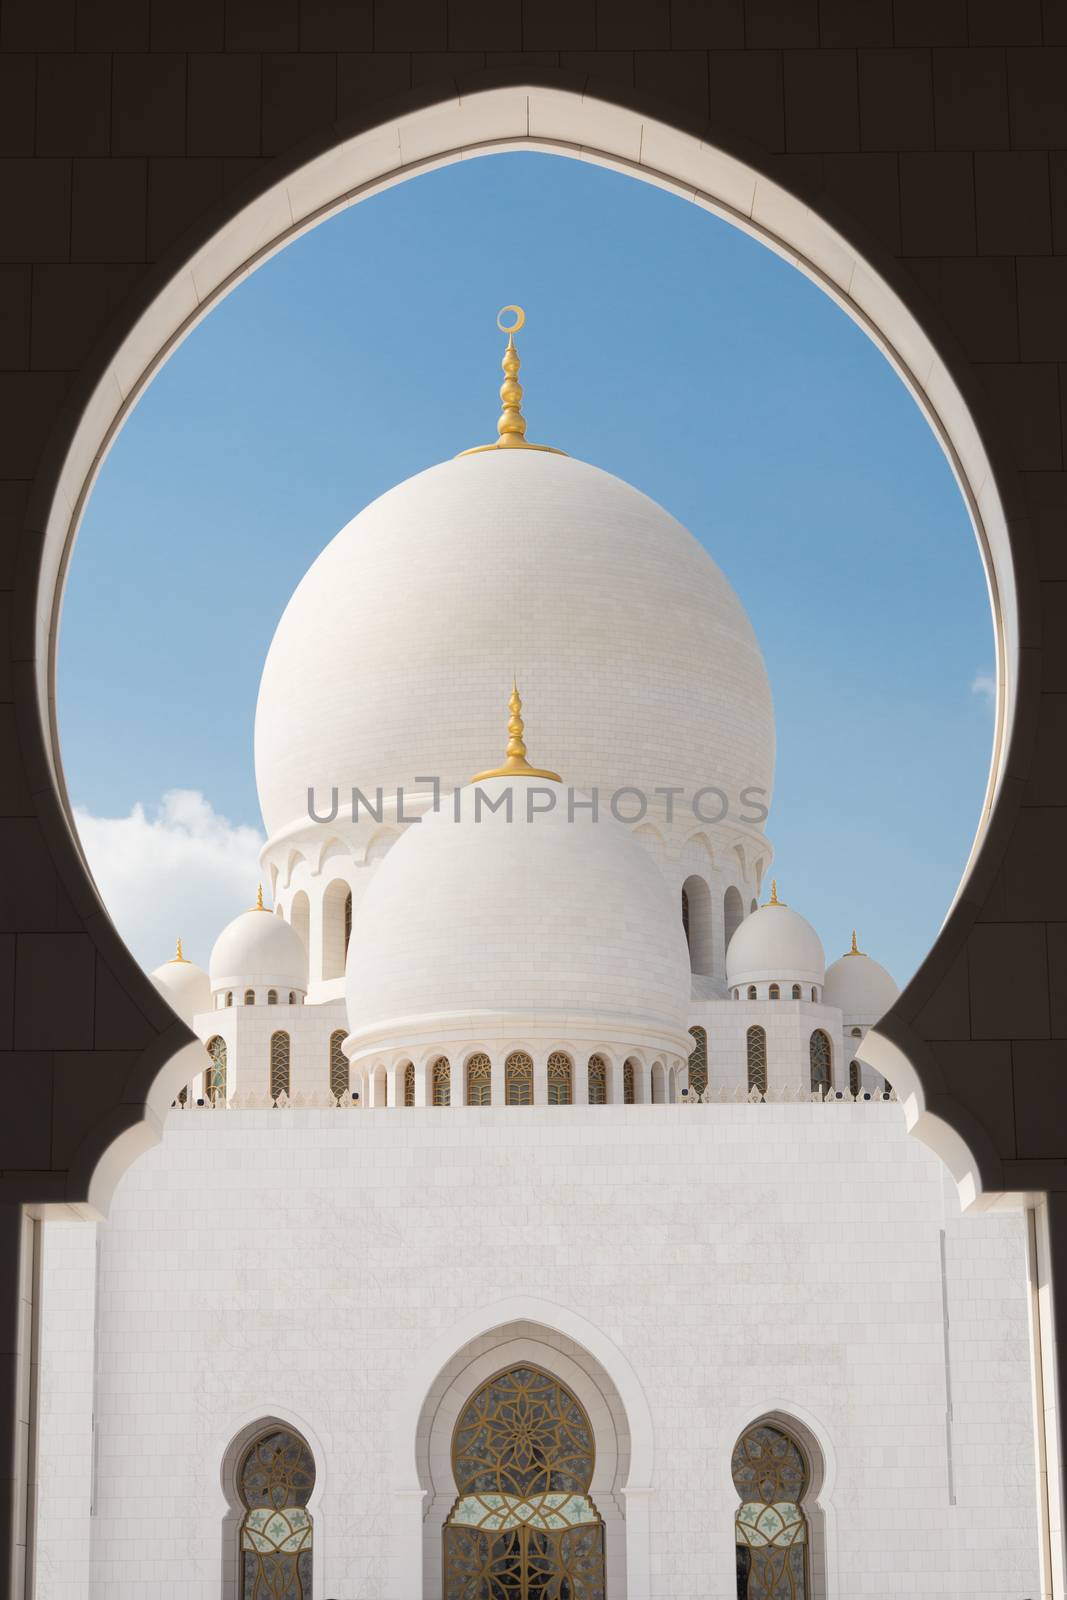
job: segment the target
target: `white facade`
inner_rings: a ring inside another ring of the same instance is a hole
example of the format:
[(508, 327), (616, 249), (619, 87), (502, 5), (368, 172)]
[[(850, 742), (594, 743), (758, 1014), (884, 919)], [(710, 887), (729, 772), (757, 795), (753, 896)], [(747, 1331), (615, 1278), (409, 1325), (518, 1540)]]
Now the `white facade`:
[[(762, 1422), (805, 1464), (792, 1527), (802, 1529), (803, 1600), (916, 1595), (1023, 1600), (1039, 1583), (1026, 1228), (1020, 1214), (964, 1216), (938, 1159), (908, 1136), (892, 1089), (858, 1059), (863, 1037), (897, 992), (888, 973), (856, 949), (829, 966), (816, 930), (776, 895), (758, 906), (772, 855), (753, 797), (769, 803), (775, 738), (766, 673), (744, 611), (720, 571), (669, 514), (606, 473), (550, 453), (504, 448), (433, 468), (381, 498), (337, 536), (296, 591), (267, 658), (257, 716), (257, 766), (275, 911), (243, 910), (219, 936), (207, 973), (178, 958), (152, 975), (206, 1044), (205, 1069), (174, 1104), (160, 1142), (122, 1179), (105, 1223), (48, 1223), (44, 1229), (38, 1600), (248, 1600), (237, 1549), (259, 1526), (238, 1489), (249, 1446), (273, 1429), (314, 1459), (293, 1538), (312, 1535), (312, 1600), (441, 1600), (442, 1542), (459, 1524), (453, 1431), (483, 1384), (505, 1370), (532, 1368), (564, 1388), (594, 1436), (584, 1502), (603, 1532), (604, 1581), (569, 1600), (730, 1600), (738, 1593), (735, 1446)], [(503, 750), (502, 702), (514, 667), (527, 696), (532, 756), (562, 774), (531, 773), (513, 700), (507, 777), (474, 774)], [(474, 810), (512, 790), (517, 814)], [(355, 785), (375, 814), (342, 814)], [(602, 817), (567, 807), (598, 792)], [(545, 815), (525, 810), (533, 792), (554, 801)], [(726, 813), (700, 814), (716, 788)]]

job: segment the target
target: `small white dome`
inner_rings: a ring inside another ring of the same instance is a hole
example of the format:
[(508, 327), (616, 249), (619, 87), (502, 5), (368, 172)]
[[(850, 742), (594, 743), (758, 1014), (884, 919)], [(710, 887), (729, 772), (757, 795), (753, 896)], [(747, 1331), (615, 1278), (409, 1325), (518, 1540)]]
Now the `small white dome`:
[(734, 933), (726, 953), (727, 982), (729, 986), (789, 981), (809, 985), (822, 986), (825, 976), (825, 955), (818, 934), (806, 919), (790, 907), (775, 900), (762, 906), (743, 921)]
[(209, 967), (212, 992), (246, 987), (306, 991), (308, 979), (307, 953), (300, 935), (282, 916), (268, 912), (265, 908), (257, 907), (239, 914), (220, 934), (212, 950)]
[(194, 1016), (211, 1009), (211, 991), (208, 973), (196, 964), (187, 960), (180, 954), (160, 966), (149, 974), (151, 980), (181, 1019), (191, 1026)]
[[(685, 1056), (690, 961), (674, 897), (646, 851), (609, 815), (594, 823), (587, 809), (568, 817), (567, 788), (527, 778), (488, 779), (459, 791), (460, 821), (455, 820), (452, 798), (399, 838), (372, 878), (356, 912), (348, 953), (346, 992), (350, 1037), (346, 1048), (354, 1059), (373, 1050), (486, 1040), (491, 1036), (589, 1041), (591, 1047), (647, 1048)], [(528, 817), (527, 798), (532, 786), (555, 794), (555, 809)], [(497, 803), (512, 790), (512, 821), (483, 802)]]
[(860, 1024), (870, 1026), (876, 1024), (897, 998), (899, 989), (891, 974), (868, 955), (855, 948), (831, 964), (827, 971), (823, 998), (826, 1003), (840, 1009), (846, 1025)]

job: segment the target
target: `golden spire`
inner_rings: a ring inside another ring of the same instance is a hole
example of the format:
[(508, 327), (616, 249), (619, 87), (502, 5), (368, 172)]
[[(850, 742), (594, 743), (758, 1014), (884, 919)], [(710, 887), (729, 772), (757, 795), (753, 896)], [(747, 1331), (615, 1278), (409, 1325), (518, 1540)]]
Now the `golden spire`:
[(182, 940), (179, 935), (176, 940), (176, 954), (171, 958), (173, 963), (182, 963), (189, 964), (183, 954), (182, 944)]
[(497, 777), (536, 777), (558, 782), (562, 781), (559, 774), (545, 769), (537, 769), (529, 765), (526, 759), (526, 747), (523, 736), (524, 724), (521, 714), (522, 702), (515, 680), (509, 700), (510, 717), (508, 723), (509, 740), (506, 749), (506, 758), (504, 764), (498, 768), (480, 773), (469, 781), (476, 782)]
[(865, 954), (858, 947), (856, 930), (853, 928), (851, 936), (851, 949), (845, 954), (850, 955), (860, 955)]
[(261, 882), (257, 887), (257, 896), (255, 906), (249, 909), (260, 911), (267, 911), (264, 903), (263, 888)]
[(769, 901), (764, 905), (777, 906), (783, 904), (778, 899), (776, 878), (772, 878), (771, 885), (771, 895)]
[[(525, 438), (527, 422), (521, 411), (523, 389), (518, 380), (520, 360), (513, 336), (525, 325), (525, 312), (519, 305), (509, 305), (502, 308), (497, 316), (497, 327), (509, 336), (501, 364), (506, 378), (499, 391), (502, 408), (497, 425), (498, 440), (492, 444), (474, 447), (461, 453), (463, 455), (498, 449), (526, 448), (560, 454), (565, 454), (551, 446), (532, 444)], [(514, 313), (513, 319), (509, 324), (503, 320), (508, 313)]]

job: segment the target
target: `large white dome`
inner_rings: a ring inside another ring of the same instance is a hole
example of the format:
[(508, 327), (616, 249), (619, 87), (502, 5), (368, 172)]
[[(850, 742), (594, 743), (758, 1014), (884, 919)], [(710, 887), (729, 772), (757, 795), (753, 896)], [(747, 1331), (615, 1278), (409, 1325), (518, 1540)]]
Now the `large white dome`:
[[(604, 815), (596, 823), (582, 810), (569, 821), (566, 789), (524, 778), (495, 779), (462, 790), (458, 823), (451, 802), (406, 831), (381, 863), (358, 906), (350, 940), (345, 989), (353, 1060), (372, 1051), (476, 1041), (509, 1035), (525, 1041), (569, 1038), (597, 1045), (685, 1054), (692, 1045), (686, 1032), (689, 985), (688, 951), (675, 900), (654, 862), (623, 825)], [(555, 792), (556, 809), (529, 817), (525, 801), (531, 787)], [(485, 809), (476, 817), (475, 790), (495, 803), (508, 788), (514, 796), (512, 817)]]
[(831, 964), (827, 971), (823, 998), (826, 1003), (841, 1009), (845, 1025), (862, 1024), (868, 1026), (876, 1024), (894, 1002), (899, 994), (898, 986), (889, 971), (865, 953), (854, 949)]
[(806, 919), (790, 907), (775, 900), (766, 904), (743, 920), (731, 938), (726, 954), (727, 983), (731, 986), (789, 981), (821, 987), (825, 976), (825, 956), (819, 935)]
[(580, 461), (540, 450), (493, 450), (448, 461), (404, 482), (368, 506), (333, 539), (301, 581), (279, 624), (264, 667), (256, 716), (256, 774), (269, 838), (308, 828), (308, 787), (325, 803), (334, 785), (344, 799), (354, 784), (368, 794), (433, 775), (456, 787), (480, 769), (498, 737), (502, 702), (515, 672), (531, 711), (532, 748), (548, 751), (566, 784), (599, 788), (716, 785), (726, 793), (736, 819), (745, 786), (762, 788), (769, 804), (774, 758), (773, 714), (767, 676), (751, 625), (731, 585), (692, 535), (656, 503), (619, 479)]
[(182, 1020), (191, 1025), (194, 1016), (211, 1009), (211, 992), (208, 972), (179, 954), (150, 973), (150, 979)]
[(214, 945), (209, 962), (210, 983), (213, 991), (244, 988), (306, 991), (308, 982), (307, 953), (299, 933), (280, 916), (257, 907), (241, 913), (223, 929)]

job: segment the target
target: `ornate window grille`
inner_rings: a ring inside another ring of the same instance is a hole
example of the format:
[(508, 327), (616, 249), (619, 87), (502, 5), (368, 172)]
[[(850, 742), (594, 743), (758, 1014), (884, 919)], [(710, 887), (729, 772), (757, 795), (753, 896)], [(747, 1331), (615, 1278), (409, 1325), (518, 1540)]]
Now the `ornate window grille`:
[(432, 1098), (434, 1106), (448, 1106), (450, 1102), (450, 1064), (447, 1057), (441, 1056), (434, 1061), (432, 1068)]
[(731, 1463), (734, 1485), (741, 1502), (735, 1516), (735, 1537), (737, 1564), (737, 1595), (742, 1600), (809, 1600), (808, 1523), (801, 1505), (809, 1477), (806, 1460), (795, 1440), (781, 1430), (763, 1422), (749, 1429), (736, 1444)]
[(603, 1105), (607, 1103), (607, 1060), (599, 1054), (594, 1054), (588, 1060), (588, 1102), (592, 1105)]
[(290, 1039), (288, 1033), (280, 1030), (272, 1034), (270, 1041), (270, 1098), (276, 1101), (282, 1093), (290, 1095)]
[(212, 1103), (226, 1098), (227, 1086), (227, 1054), (225, 1041), (219, 1036), (215, 1036), (208, 1043), (206, 1047), (209, 1058), (209, 1064), (205, 1073), (205, 1098)]
[(453, 1435), (452, 1462), (458, 1495), (443, 1529), (444, 1600), (471, 1600), (475, 1596), (499, 1596), (501, 1600), (563, 1600), (605, 1600), (604, 1526), (589, 1493), (595, 1454), (593, 1430), (583, 1407), (561, 1382), (537, 1367), (520, 1365), (495, 1375), (478, 1390), (461, 1412)]
[(549, 1055), (547, 1066), (548, 1080), (548, 1104), (553, 1105), (563, 1105), (572, 1103), (573, 1068), (570, 1057), (564, 1052), (554, 1052)]
[(405, 1107), (414, 1107), (415, 1101), (415, 1071), (413, 1062), (407, 1062), (404, 1069), (403, 1086), (403, 1103)]
[(346, 1036), (345, 1029), (338, 1029), (331, 1034), (329, 1045), (329, 1077), (330, 1093), (334, 1099), (347, 1098), (349, 1091), (349, 1064), (343, 1050), (343, 1042)]
[(483, 1053), (476, 1053), (469, 1058), (466, 1065), (467, 1105), (485, 1106), (491, 1104), (491, 1064), (489, 1056)]
[(260, 1435), (246, 1451), (237, 1473), (237, 1489), (245, 1510), (240, 1529), (239, 1548), (240, 1569), (239, 1600), (312, 1600), (313, 1522), (306, 1508), (315, 1483), (315, 1465), (310, 1449), (302, 1438), (287, 1429), (271, 1428)]
[(828, 1035), (819, 1028), (812, 1033), (809, 1046), (810, 1068), (810, 1082), (812, 1091), (820, 1090), (824, 1092), (832, 1086), (832, 1074), (831, 1047)]
[(758, 1026), (752, 1026), (747, 1031), (746, 1041), (747, 1063), (747, 1079), (749, 1091), (756, 1087), (764, 1095), (768, 1089), (766, 1030)]
[(505, 1062), (505, 1103), (509, 1105), (529, 1105), (533, 1103), (533, 1060), (526, 1052), (516, 1051), (509, 1054)]
[(706, 1030), (701, 1026), (694, 1026), (688, 1030), (694, 1041), (694, 1045), (688, 1059), (688, 1074), (690, 1091), (703, 1095), (708, 1083), (708, 1046)]
[(628, 1060), (624, 1063), (623, 1074), (624, 1104), (635, 1104), (635, 1085), (634, 1066), (633, 1062)]

